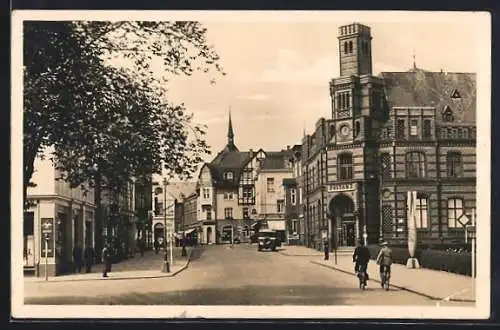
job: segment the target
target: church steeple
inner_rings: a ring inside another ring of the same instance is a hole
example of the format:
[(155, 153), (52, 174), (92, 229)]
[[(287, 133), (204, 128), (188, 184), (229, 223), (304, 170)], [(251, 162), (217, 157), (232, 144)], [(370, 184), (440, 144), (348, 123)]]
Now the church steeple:
[(228, 143), (227, 143), (229, 147), (234, 147), (234, 134), (232, 125), (231, 114), (231, 109), (229, 109), (229, 117), (228, 132), (228, 136), (227, 134), (228, 139)]

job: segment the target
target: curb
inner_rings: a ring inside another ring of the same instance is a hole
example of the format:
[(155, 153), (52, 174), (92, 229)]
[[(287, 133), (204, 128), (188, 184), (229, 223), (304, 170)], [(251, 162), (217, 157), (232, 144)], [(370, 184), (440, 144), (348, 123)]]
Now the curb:
[[(151, 279), (162, 278), (173, 277), (188, 268), (191, 258), (194, 249), (189, 252), (186, 263), (176, 271), (172, 273), (168, 273), (166, 274), (162, 273), (159, 275), (148, 275), (128, 277), (108, 277), (104, 280), (110, 281), (108, 280), (126, 280), (147, 279)], [(103, 279), (102, 277), (96, 278), (92, 278), (84, 279), (86, 278), (79, 279), (75, 279), (59, 280), (55, 276), (54, 280), (50, 280), (46, 281), (42, 279), (33, 282), (36, 283), (57, 283), (68, 282), (91, 281), (102, 281)], [(119, 273), (121, 272), (116, 272)]]
[[(391, 284), (390, 285), (390, 286), (419, 295), (427, 298), (432, 300), (441, 301), (446, 300), (443, 298), (429, 295), (409, 288), (397, 285)], [(347, 274), (355, 276), (357, 275), (355, 273), (351, 271), (347, 271), (337, 267), (333, 266), (325, 265), (319, 262), (312, 260), (309, 261), (312, 263), (321, 266)], [(447, 301), (460, 302), (475, 303), (476, 301), (472, 299), (451, 298)], [(380, 280), (375, 279), (371, 279), (368, 281), (373, 281), (381, 284)]]

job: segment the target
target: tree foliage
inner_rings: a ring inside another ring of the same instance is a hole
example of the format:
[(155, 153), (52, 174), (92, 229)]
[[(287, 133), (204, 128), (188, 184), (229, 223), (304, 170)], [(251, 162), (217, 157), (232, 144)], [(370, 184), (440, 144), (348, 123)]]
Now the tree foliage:
[[(216, 52), (207, 42), (205, 30), (199, 22), (37, 22), (24, 23), (24, 187), (25, 195), (33, 173), (33, 163), (38, 153), (51, 145), (55, 146), (54, 161), (62, 176), (74, 187), (87, 183), (94, 187), (97, 170), (105, 180), (104, 185), (110, 189), (122, 187), (128, 178), (162, 171), (172, 176), (187, 178), (191, 177), (202, 157), (209, 149), (203, 138), (205, 128), (192, 123), (192, 117), (182, 104), (172, 104), (168, 102), (166, 86), (168, 75), (159, 78), (152, 70), (151, 64), (160, 58), (166, 73), (171, 77), (177, 75), (190, 75), (197, 70), (222, 72)], [(120, 60), (126, 64), (120, 68), (109, 64), (114, 60)]]

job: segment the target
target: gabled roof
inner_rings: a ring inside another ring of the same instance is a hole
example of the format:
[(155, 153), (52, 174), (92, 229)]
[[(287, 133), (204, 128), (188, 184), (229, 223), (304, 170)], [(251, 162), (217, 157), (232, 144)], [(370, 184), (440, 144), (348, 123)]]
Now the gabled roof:
[(383, 72), (379, 75), (384, 79), (385, 91), (389, 105), (392, 107), (414, 107), (423, 106), (436, 108), (436, 116), (439, 123), (442, 119), (441, 114), (447, 105), (453, 110), (454, 121), (458, 123), (467, 123), (471, 124), (475, 123), (476, 117), (476, 75), (473, 73), (461, 73), (431, 72), (419, 69), (415, 69), (405, 72)]

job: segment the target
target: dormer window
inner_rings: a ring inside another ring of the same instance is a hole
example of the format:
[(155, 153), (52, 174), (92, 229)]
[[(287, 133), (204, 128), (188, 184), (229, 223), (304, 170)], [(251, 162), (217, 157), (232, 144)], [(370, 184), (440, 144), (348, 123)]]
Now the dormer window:
[(451, 94), (451, 98), (454, 99), (460, 99), (461, 97), (461, 96), (458, 90), (456, 89), (454, 89)]
[(224, 174), (224, 179), (227, 180), (233, 180), (233, 173), (230, 171), (226, 172)]
[(448, 122), (452, 122), (454, 120), (453, 113), (453, 112), (449, 106), (447, 104), (444, 109), (442, 113), (442, 117), (443, 121)]

